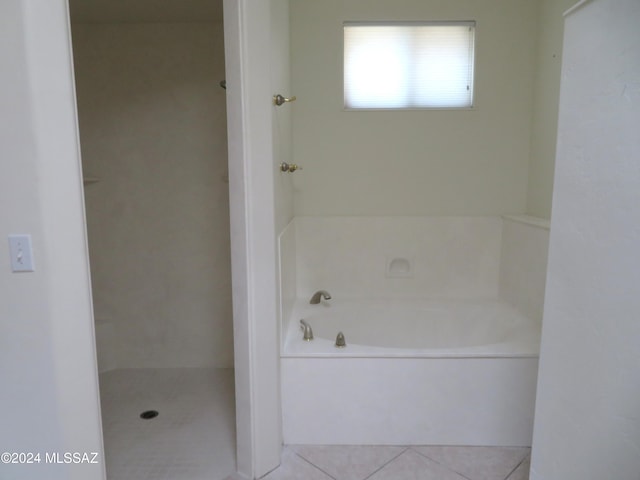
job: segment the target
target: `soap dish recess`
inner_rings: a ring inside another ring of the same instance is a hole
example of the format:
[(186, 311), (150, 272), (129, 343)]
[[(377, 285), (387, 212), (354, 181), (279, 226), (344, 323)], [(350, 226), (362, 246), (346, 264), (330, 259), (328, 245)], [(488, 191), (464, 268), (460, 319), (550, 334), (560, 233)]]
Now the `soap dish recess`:
[(406, 257), (391, 257), (387, 259), (385, 273), (387, 278), (413, 278), (413, 262), (410, 258)]

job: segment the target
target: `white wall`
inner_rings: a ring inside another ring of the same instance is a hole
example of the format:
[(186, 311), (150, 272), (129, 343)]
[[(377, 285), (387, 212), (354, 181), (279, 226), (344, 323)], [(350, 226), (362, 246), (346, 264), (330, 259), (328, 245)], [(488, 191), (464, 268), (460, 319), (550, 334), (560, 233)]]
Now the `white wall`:
[[(41, 453), (41, 464), (0, 465), (0, 477), (10, 479), (99, 480), (104, 478), (104, 472), (87, 248), (84, 221), (81, 173), (75, 111), (71, 55), (66, 4), (65, 0), (5, 0), (0, 3), (0, 61), (3, 67), (0, 77), (0, 143), (2, 147), (2, 173), (0, 177), (0, 256), (0, 332), (0, 443), (2, 451)], [(29, 232), (32, 236), (36, 272), (16, 274), (10, 271), (7, 234)], [(45, 462), (45, 452), (99, 452), (99, 465), (58, 465)]]
[[(275, 205), (275, 221), (276, 231), (280, 233), (286, 227), (293, 217), (293, 177), (291, 173), (284, 173), (277, 168), (281, 162), (292, 163), (292, 104), (286, 104), (282, 106), (272, 106), (273, 168), (274, 193)], [(290, 33), (289, 0), (270, 0), (271, 20), (270, 59), (271, 87), (274, 94), (280, 94), (286, 97), (291, 96)]]
[(610, 478), (636, 480), (640, 471), (640, 419), (638, 405), (640, 394), (640, 294), (640, 257), (637, 252), (640, 241), (640, 170), (637, 165), (640, 154), (640, 31), (636, 22), (640, 17), (640, 3), (636, 0), (594, 0), (583, 4), (566, 17), (557, 154), (549, 252), (549, 260), (534, 434), (531, 480), (594, 479)]
[(217, 85), (224, 77), (223, 25), (212, 23), (118, 24), (73, 24), (75, 66), (84, 170), (86, 175), (98, 177), (100, 181), (85, 187), (95, 309), (97, 322), (102, 358), (108, 355), (112, 365), (122, 368), (164, 367), (228, 367), (233, 365), (232, 329), (225, 91)]
[[(494, 215), (525, 212), (529, 153), (536, 38), (537, 2), (500, 0), (442, 2), (433, 0), (325, 1), (291, 0), (292, 87), (299, 100), (293, 105), (293, 159), (305, 168), (294, 176), (296, 215)], [(356, 112), (343, 110), (342, 79), (342, 22), (346, 20), (473, 20), (477, 21), (475, 88), (475, 109), (459, 111), (416, 111)]]
[(531, 146), (527, 193), (527, 213), (543, 218), (550, 218), (552, 197), (557, 125), (560, 84), (560, 69), (562, 57), (563, 13), (577, 2), (575, 0), (540, 0), (538, 10), (537, 49), (532, 117)]

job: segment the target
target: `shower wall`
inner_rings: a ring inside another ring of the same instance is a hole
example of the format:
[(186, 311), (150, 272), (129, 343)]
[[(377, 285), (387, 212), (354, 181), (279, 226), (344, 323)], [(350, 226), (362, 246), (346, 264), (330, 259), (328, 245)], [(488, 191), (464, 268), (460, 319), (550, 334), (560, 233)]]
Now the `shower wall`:
[(225, 93), (217, 84), (224, 76), (223, 25), (210, 23), (171, 24), (74, 24), (73, 41), (84, 177), (97, 177), (99, 181), (85, 186), (85, 194), (100, 369), (158, 367), (230, 367), (233, 362), (233, 345), (230, 268)]

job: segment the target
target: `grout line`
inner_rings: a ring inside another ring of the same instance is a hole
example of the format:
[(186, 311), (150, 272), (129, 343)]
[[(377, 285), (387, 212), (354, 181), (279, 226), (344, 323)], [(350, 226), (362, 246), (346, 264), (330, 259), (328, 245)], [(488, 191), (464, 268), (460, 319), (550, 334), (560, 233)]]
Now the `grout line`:
[(313, 467), (317, 469), (326, 475), (330, 478), (334, 480), (338, 480), (330, 474), (301, 455), (296, 452), (295, 450), (291, 449), (292, 452), (301, 459)]
[(363, 479), (361, 480), (365, 480), (371, 477), (391, 463), (397, 459), (407, 451), (411, 448), (407, 446), (399, 453), (383, 465), (381, 466), (369, 475)]
[[(274, 468), (258, 478), (258, 480), (262, 480), (264, 479), (280, 468), (281, 468), (282, 464), (283, 463), (280, 463)], [(227, 480), (229, 479), (224, 479)]]
[(504, 480), (508, 480), (509, 478), (524, 462), (530, 454), (530, 452), (526, 454), (520, 461), (508, 474), (505, 478)]
[(427, 455), (412, 448), (411, 448), (414, 452), (432, 461), (441, 466), (447, 470), (460, 476), (465, 479), (469, 480), (473, 480), (465, 475), (455, 470), (454, 470), (447, 465), (439, 461), (432, 458)]

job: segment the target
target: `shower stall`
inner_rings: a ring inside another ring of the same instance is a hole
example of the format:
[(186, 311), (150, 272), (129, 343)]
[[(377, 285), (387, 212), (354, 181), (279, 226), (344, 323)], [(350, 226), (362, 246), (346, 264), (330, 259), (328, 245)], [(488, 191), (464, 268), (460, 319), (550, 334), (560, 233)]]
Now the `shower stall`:
[(76, 89), (85, 192), (106, 467), (110, 479), (145, 478), (224, 478), (235, 470), (235, 420), (227, 157), (226, 96), (219, 83), (226, 76), (221, 1), (169, 3), (153, 6), (148, 2), (127, 2), (116, 6), (105, 1), (70, 1)]

